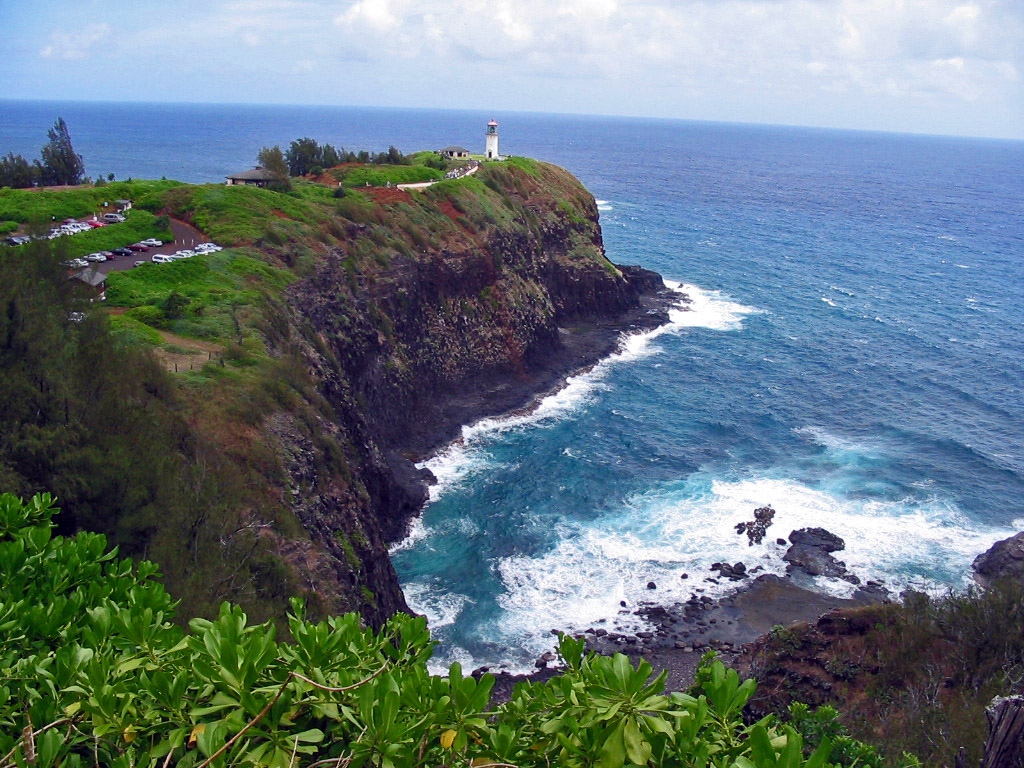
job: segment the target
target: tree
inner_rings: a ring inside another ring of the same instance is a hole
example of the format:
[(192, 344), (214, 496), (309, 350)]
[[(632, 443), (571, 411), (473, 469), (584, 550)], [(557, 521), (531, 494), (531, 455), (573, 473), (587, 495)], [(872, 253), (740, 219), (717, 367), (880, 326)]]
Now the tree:
[(42, 185), (75, 185), (81, 182), (84, 172), (84, 163), (81, 156), (74, 152), (67, 126), (63, 118), (58, 117), (54, 125), (48, 132), (49, 142), (41, 149), (41, 160), (36, 163)]
[(32, 165), (22, 156), (9, 153), (8, 155), (0, 159), (0, 187), (25, 188), (33, 186), (35, 181), (35, 174)]
[(307, 175), (314, 166), (323, 166), (321, 148), (315, 140), (307, 137), (292, 141), (285, 156), (291, 177)]
[(285, 187), (290, 187), (289, 176), (289, 169), (284, 154), (278, 145), (271, 147), (265, 147), (261, 149), (258, 155), (258, 161), (259, 165), (272, 173), (276, 178), (277, 183)]
[(392, 145), (390, 145), (386, 157), (386, 163), (395, 165), (408, 164), (409, 161), (405, 157), (397, 148)]
[(339, 165), (342, 161), (343, 152), (340, 152), (330, 144), (324, 144), (321, 148), (320, 159), (322, 167), (329, 168)]

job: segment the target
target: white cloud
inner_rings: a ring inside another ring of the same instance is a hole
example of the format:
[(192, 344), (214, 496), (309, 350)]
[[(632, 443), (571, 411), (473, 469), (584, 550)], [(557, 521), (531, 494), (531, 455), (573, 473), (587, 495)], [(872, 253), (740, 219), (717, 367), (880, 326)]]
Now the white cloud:
[(108, 36), (110, 32), (110, 26), (104, 23), (90, 25), (70, 32), (57, 30), (51, 33), (48, 44), (38, 52), (45, 58), (63, 59), (72, 60), (85, 58), (91, 48)]
[[(162, 19), (127, 5), (125, 13), (106, 20), (120, 38), (133, 40), (171, 80), (185, 70), (201, 76), (218, 71), (248, 85), (263, 98), (274, 92), (317, 101), (359, 99), (364, 103), (466, 106), (478, 103), (516, 108), (798, 122), (815, 108), (827, 115), (841, 97), (852, 113), (888, 98), (889, 109), (898, 109), (898, 98), (919, 98), (950, 113), (969, 104), (998, 111), (1005, 122), (1022, 113), (1021, 75), (1024, 71), (1024, 0), (221, 0), (184, 0), (191, 12), (165, 10)], [(85, 56), (111, 31), (107, 23), (73, 27), (69, 19), (65, 31), (53, 32), (40, 54), (55, 60)], [(259, 48), (260, 56), (239, 56), (224, 40)], [(184, 57), (184, 51), (204, 50), (202, 58)]]
[(392, 29), (400, 23), (401, 19), (392, 12), (390, 0), (358, 0), (348, 11), (339, 18), (340, 23), (354, 26), (367, 25), (374, 30), (384, 32)]

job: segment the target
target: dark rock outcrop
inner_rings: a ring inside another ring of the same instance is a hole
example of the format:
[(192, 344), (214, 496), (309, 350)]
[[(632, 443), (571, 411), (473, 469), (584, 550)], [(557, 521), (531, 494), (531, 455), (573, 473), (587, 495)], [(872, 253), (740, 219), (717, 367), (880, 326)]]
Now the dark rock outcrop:
[(736, 530), (737, 534), (746, 533), (748, 538), (748, 545), (751, 546), (756, 543), (760, 544), (766, 535), (767, 529), (771, 525), (776, 513), (773, 508), (766, 506), (754, 510), (754, 520), (750, 521), (742, 522), (736, 525)]
[(849, 576), (845, 564), (835, 558), (830, 553), (844, 549), (846, 544), (841, 538), (821, 528), (806, 528), (793, 531), (788, 538), (792, 544), (783, 557), (788, 564), (787, 571), (799, 570), (808, 575), (841, 578)]
[(984, 586), (1002, 578), (1024, 579), (1024, 531), (1011, 537), (997, 542), (988, 550), (977, 557), (972, 564), (976, 580)]

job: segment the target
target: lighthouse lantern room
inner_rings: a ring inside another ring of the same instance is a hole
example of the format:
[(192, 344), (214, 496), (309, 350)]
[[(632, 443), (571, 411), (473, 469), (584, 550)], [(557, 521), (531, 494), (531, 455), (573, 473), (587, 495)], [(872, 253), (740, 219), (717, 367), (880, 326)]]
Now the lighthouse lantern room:
[(498, 146), (498, 123), (493, 119), (487, 124), (485, 153), (485, 157), (490, 160), (494, 160), (499, 159)]

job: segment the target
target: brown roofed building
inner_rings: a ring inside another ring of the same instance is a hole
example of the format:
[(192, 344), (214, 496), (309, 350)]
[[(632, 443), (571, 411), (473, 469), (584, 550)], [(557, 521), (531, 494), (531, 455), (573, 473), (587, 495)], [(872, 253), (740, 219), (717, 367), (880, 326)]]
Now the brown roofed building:
[(261, 187), (265, 187), (277, 180), (277, 177), (270, 171), (262, 167), (257, 167), (250, 170), (227, 176), (226, 185), (251, 185)]

